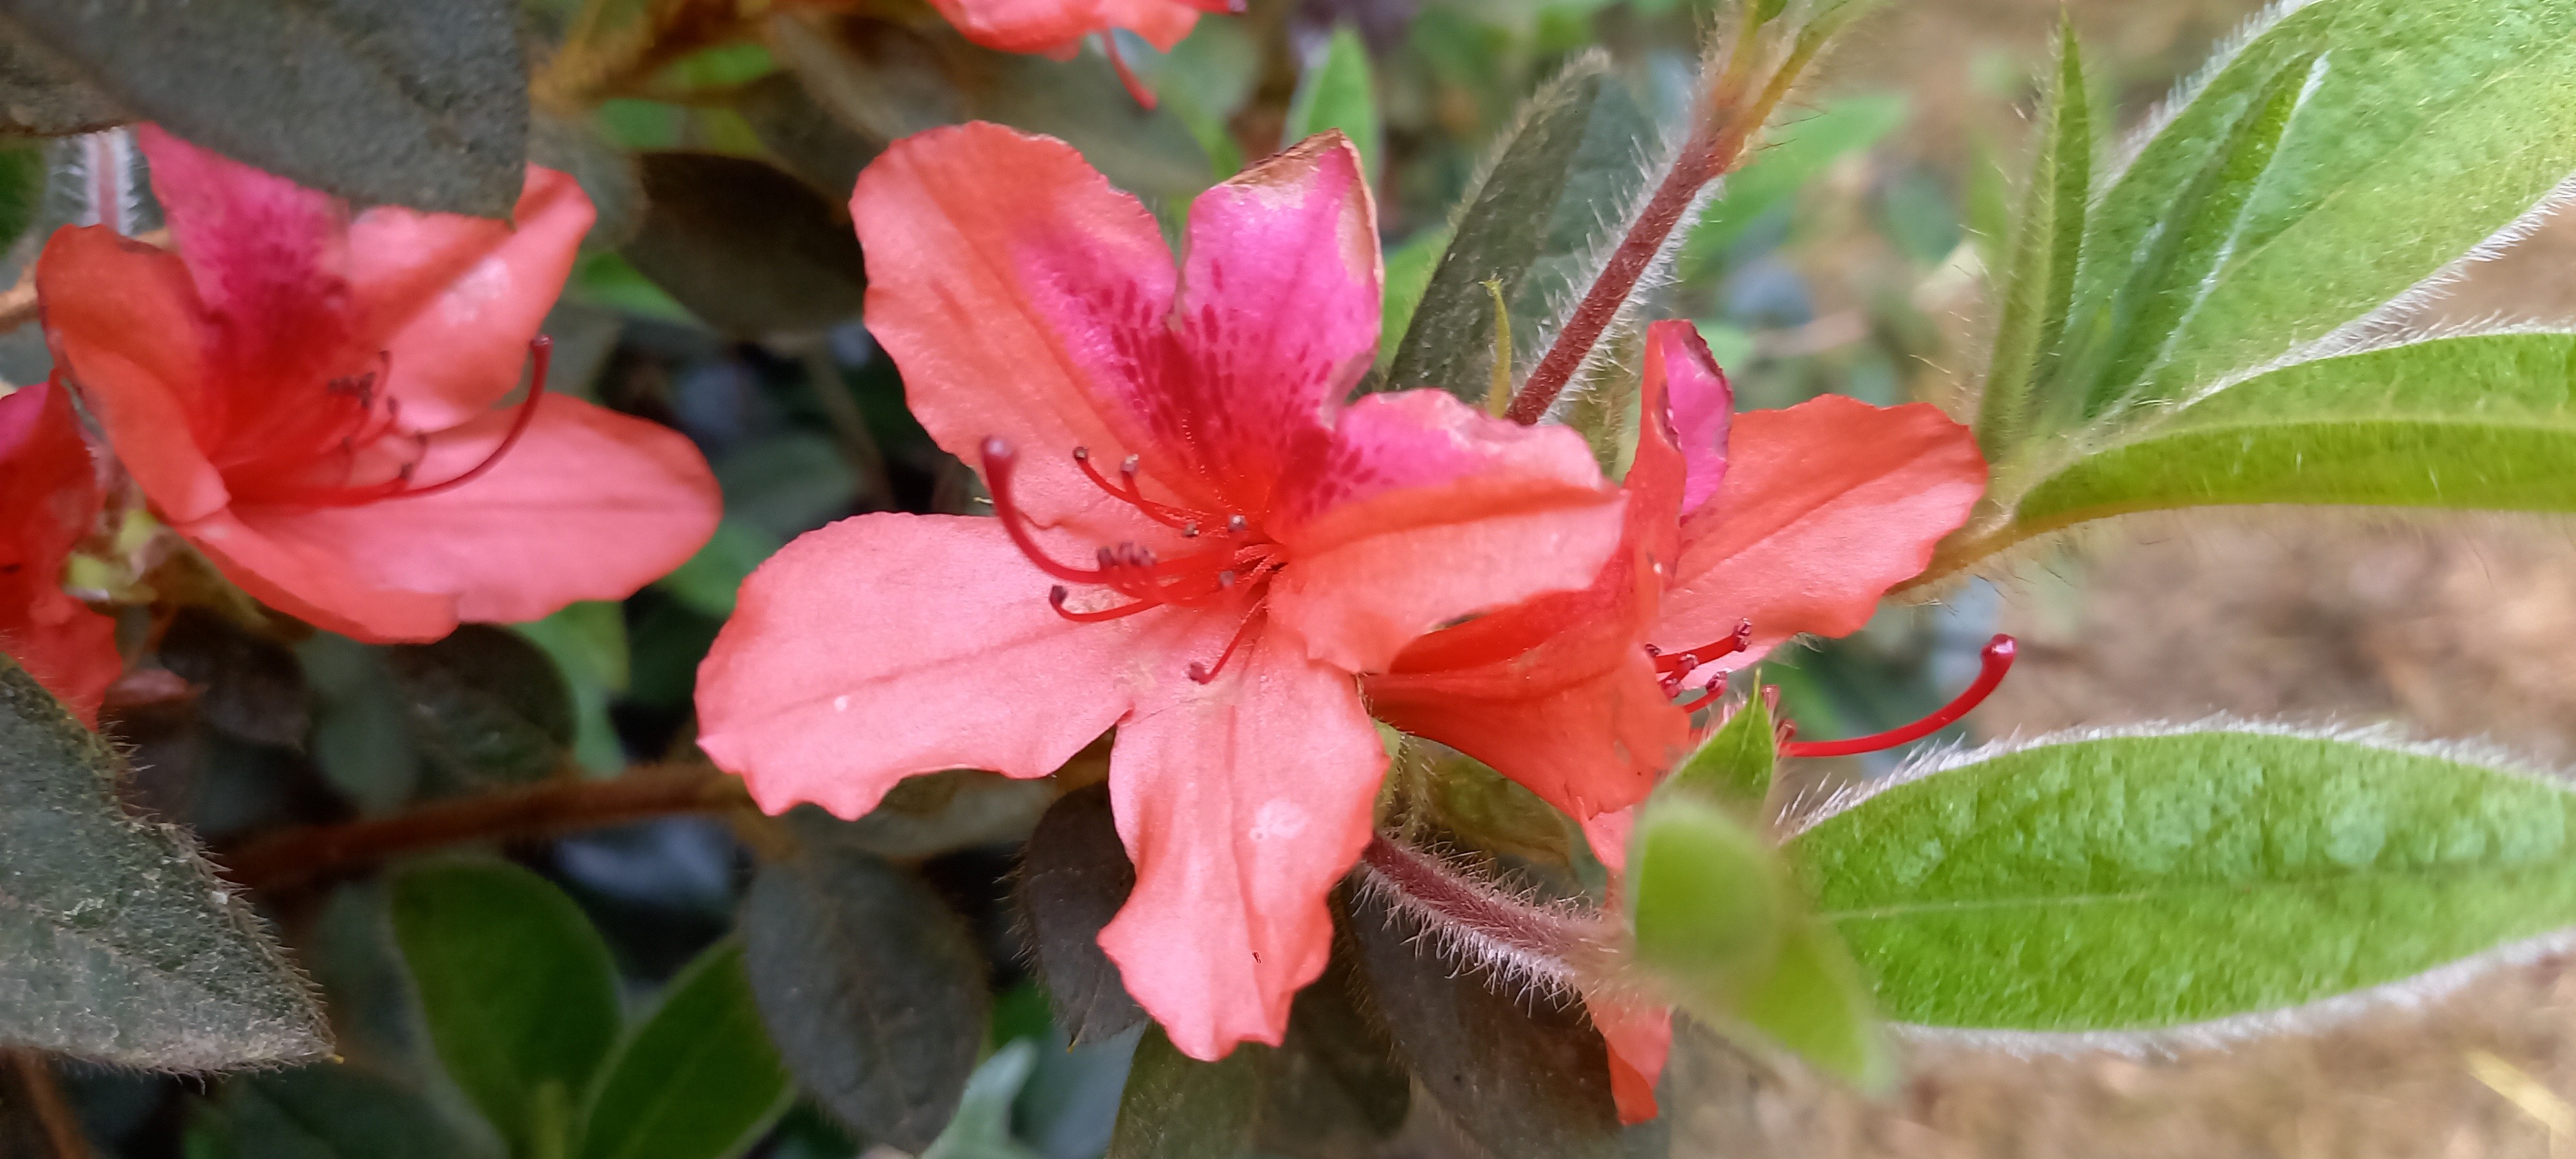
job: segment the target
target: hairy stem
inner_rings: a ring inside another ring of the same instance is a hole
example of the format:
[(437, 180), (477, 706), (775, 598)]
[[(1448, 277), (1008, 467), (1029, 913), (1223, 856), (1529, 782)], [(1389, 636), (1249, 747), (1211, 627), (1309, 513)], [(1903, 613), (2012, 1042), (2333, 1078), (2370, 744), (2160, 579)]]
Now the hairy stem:
[(1541, 904), (1516, 896), (1494, 882), (1466, 874), (1434, 855), (1375, 834), (1361, 856), (1364, 883), (1382, 893), (1392, 908), (1422, 922), (1444, 950), (1501, 974), (1571, 992), (1590, 992), (1616, 975), (1616, 927), (1599, 913), (1561, 905)]
[(435, 803), (390, 817), (284, 830), (229, 851), (226, 877), (253, 889), (284, 889), (358, 870), (397, 855), (475, 841), (537, 838), (670, 815), (747, 809), (752, 804), (740, 780), (708, 766), (636, 770), (605, 781), (557, 781), (490, 795)]

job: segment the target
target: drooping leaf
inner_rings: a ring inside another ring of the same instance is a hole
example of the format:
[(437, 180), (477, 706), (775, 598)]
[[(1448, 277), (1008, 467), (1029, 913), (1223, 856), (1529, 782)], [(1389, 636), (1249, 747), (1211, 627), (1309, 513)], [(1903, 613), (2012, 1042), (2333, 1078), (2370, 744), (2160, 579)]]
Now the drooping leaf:
[(306, 985), (272, 942), (245, 898), (214, 874), (184, 830), (131, 817), (115, 798), (124, 763), (105, 742), (83, 728), (15, 664), (0, 656), (0, 843), (9, 867), (0, 877), (0, 1044), (24, 1045), (136, 1068), (197, 1072), (301, 1060), (330, 1050), (324, 1019)]
[(1240, 1046), (1224, 1060), (1211, 1063), (1194, 1060), (1172, 1045), (1159, 1027), (1148, 1027), (1134, 1055), (1107, 1159), (1235, 1159), (1245, 1153), (1255, 1127), (1262, 1085), (1260, 1046)]
[(1805, 830), (1789, 847), (1817, 894), (1819, 912), (1849, 943), (1890, 1017), (1939, 1026), (2018, 1031), (2149, 1031), (2286, 1008), (2415, 977), (2466, 958), (2576, 924), (2576, 794), (2553, 779), (2384, 744), (2280, 732), (2225, 729), (2040, 742), (1951, 760), (1848, 805)]
[(1989, 460), (2000, 458), (2033, 432), (2035, 412), (2044, 406), (2054, 376), (2082, 248), (2092, 169), (2093, 134), (2079, 49), (2070, 17), (2061, 25), (2059, 55), (2011, 243), (2011, 263), (2000, 281), (2002, 305), (1975, 428), (1980, 445)]
[(2151, 375), (2121, 396), (2133, 403), (2178, 399), (2323, 337), (2427, 278), (2516, 220), (2576, 171), (2576, 140), (2558, 130), (2576, 115), (2576, 59), (2559, 50), (2576, 31), (2576, 10), (2554, 0), (2338, 0), (2292, 8), (2228, 57), (2103, 192), (2086, 239), (2087, 253), (2109, 259), (2090, 263), (2077, 290), (2080, 304), (2107, 300), (2131, 274), (2121, 257), (2138, 253), (2215, 153), (2229, 149), (2246, 110), (2275, 96), (2274, 84), (2304, 60), (2315, 60), (2287, 128), (2245, 203), (2228, 252), (2204, 280)]
[(976, 1069), (966, 1085), (956, 1115), (922, 1155), (922, 1159), (1038, 1159), (1035, 1153), (1015, 1140), (1012, 1133), (1014, 1101), (1037, 1063), (1037, 1046), (1028, 1040), (1011, 1041)]
[(1439, 387), (1471, 401), (1484, 397), (1492, 358), (1495, 317), (1488, 281), (1500, 279), (1510, 306), (1521, 360), (1533, 360), (1556, 331), (1557, 312), (1572, 306), (1592, 280), (1647, 178), (1649, 160), (1660, 158), (1662, 134), (1653, 110), (1602, 56), (1585, 56), (1531, 97), (1456, 221), (1455, 230), (1379, 388)]
[(1500, 1159), (1571, 1159), (1619, 1154), (1619, 1126), (1610, 1089), (1606, 1049), (1579, 1004), (1553, 995), (1521, 993), (1479, 971), (1463, 971), (1381, 902), (1363, 895), (1349, 905), (1350, 927), (1374, 1002), (1400, 1054), (1449, 1122)]
[(1097, 937), (1129, 897), (1136, 875), (1114, 826), (1106, 783), (1065, 795), (1048, 809), (1025, 845), (1017, 898), (1029, 927), (1037, 965), (1060, 1022), (1075, 1044), (1110, 1038), (1144, 1021), (1145, 1013), (1125, 989), (1117, 967), (1098, 946)]
[(1782, 205), (1843, 158), (1868, 149), (1903, 125), (1909, 116), (1908, 102), (1898, 93), (1856, 95), (1832, 100), (1812, 114), (1784, 121), (1767, 138), (1754, 159), (1726, 177), (1685, 241), (1678, 267), (1685, 278), (1705, 276), (1721, 267), (1730, 251), (1754, 224)]
[(618, 1039), (621, 1023), (615, 972), (607, 946), (569, 897), (534, 873), (503, 862), (433, 866), (406, 872), (393, 883), (392, 913), (396, 936), (419, 989), (433, 1043), (449, 1074), (522, 1158), (563, 1154), (581, 1098)]
[(457, 787), (526, 782), (551, 775), (579, 733), (571, 689), (552, 659), (537, 644), (507, 629), (471, 624), (432, 644), (396, 646), (387, 650), (385, 659), (410, 720), (414, 739), (430, 766)]
[(1377, 107), (1374, 82), (1366, 45), (1356, 30), (1345, 23), (1336, 29), (1304, 70), (1290, 105), (1282, 145), (1292, 144), (1328, 130), (1339, 129), (1357, 149), (1372, 182), (1380, 169), (1383, 137)]
[(761, 161), (721, 154), (673, 151), (644, 154), (638, 164), (648, 207), (638, 232), (620, 251), (642, 272), (714, 328), (736, 337), (822, 329), (859, 313), (866, 286), (858, 243), (849, 223), (817, 189)]
[(528, 127), (526, 81), (512, 4), (504, 0), (453, 0), (432, 4), (388, 4), (357, 0), (128, 0), (106, 3), (0, 0), (0, 15), (71, 64), (115, 104), (207, 148), (271, 172), (363, 203), (506, 217), (522, 187)]
[(201, 1107), (194, 1127), (227, 1159), (493, 1159), (500, 1153), (494, 1138), (455, 1121), (428, 1097), (358, 1067), (328, 1062), (281, 1072), (249, 1075), (227, 1082), (220, 1101)]
[(958, 918), (918, 878), (873, 856), (851, 849), (808, 848), (791, 860), (764, 863), (743, 905), (741, 927), (752, 990), (779, 1052), (807, 1093), (864, 1136), (915, 1152), (929, 1145), (956, 1111), (983, 1039), (989, 1001), (983, 966)]
[(1775, 724), (1767, 698), (1756, 694), (1734, 711), (1668, 779), (1666, 787), (1747, 812), (1758, 809), (1768, 798), (1778, 751)]
[(2215, 504), (2302, 503), (2544, 511), (2576, 511), (2576, 478), (2565, 468), (2576, 446), (2576, 334), (2524, 333), (2445, 338), (2294, 364), (2208, 394), (2041, 479), (2015, 507), (2016, 522), (2026, 534), (2125, 512)]
[(671, 982), (657, 1009), (616, 1049), (583, 1114), (579, 1159), (726, 1159), (750, 1148), (792, 1101), (792, 1082), (763, 1025), (744, 970), (741, 945), (727, 940), (708, 950)]

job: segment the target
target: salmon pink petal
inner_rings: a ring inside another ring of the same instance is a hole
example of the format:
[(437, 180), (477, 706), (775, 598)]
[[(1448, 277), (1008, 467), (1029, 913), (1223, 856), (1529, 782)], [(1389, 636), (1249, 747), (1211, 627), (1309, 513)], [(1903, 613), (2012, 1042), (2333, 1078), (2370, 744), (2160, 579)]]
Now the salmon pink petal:
[(1381, 275), (1373, 204), (1355, 148), (1337, 131), (1314, 137), (1203, 193), (1192, 206), (1180, 297), (1176, 356), (1133, 381), (1132, 406), (1158, 443), (1176, 449), (1198, 481), (1223, 498), (1222, 508), (1264, 519), (1273, 509), (1274, 490), (1329, 449), (1331, 419), (1377, 349)]
[(1315, 658), (1352, 672), (1383, 671), (1408, 642), (1443, 624), (1549, 592), (1589, 586), (1622, 536), (1622, 506), (1618, 492), (1605, 484), (1579, 435), (1564, 427), (1524, 427), (1485, 416), (1442, 392), (1422, 390), (1369, 396), (1342, 412), (1329, 456), (1318, 469), (1290, 476), (1289, 514), (1269, 526), (1297, 561), (1273, 583), (1271, 609), (1277, 623), (1303, 638)]
[[(1208, 685), (1168, 680), (1152, 685), (1120, 727), (1111, 756), (1112, 811), (1138, 874), (1130, 899), (1098, 939), (1138, 1002), (1162, 1024), (1174, 1045), (1191, 1057), (1214, 1061), (1245, 1040), (1277, 1044), (1285, 1031), (1294, 992), (1323, 971), (1333, 939), (1326, 895), (1356, 862), (1370, 835), (1372, 807), (1388, 758), (1347, 674), (1306, 658), (1294, 640), (1264, 630)], [(1050, 694), (1062, 694), (1070, 682), (1049, 679)]]
[(1587, 1008), (1607, 1047), (1612, 1093), (1621, 1122), (1629, 1125), (1653, 1120), (1659, 1112), (1655, 1089), (1669, 1055), (1672, 1037), (1670, 1008), (1631, 997), (1595, 993), (1585, 995)]
[(225, 422), (241, 422), (258, 413), (280, 383), (320, 382), (352, 371), (354, 362), (375, 352), (359, 350), (355, 302), (348, 283), (347, 206), (338, 199), (195, 146), (146, 124), (135, 133), (154, 175), (153, 187), (216, 335), (210, 351), (213, 390)]
[(848, 519), (798, 538), (754, 572), (698, 675), (699, 744), (721, 767), (743, 776), (760, 805), (773, 812), (810, 801), (848, 819), (864, 814), (902, 777), (963, 766), (1027, 778), (1049, 774), (1120, 720), (1172, 627), (1170, 613), (1151, 613), (1099, 624), (1075, 624), (1054, 613), (1045, 595), (1052, 581), (1022, 558), (996, 519), (873, 513)]
[[(1402, 731), (1441, 742), (1478, 759), (1578, 820), (1638, 803), (1651, 791), (1657, 778), (1690, 743), (1688, 719), (1662, 690), (1652, 663), (1631, 643), (1614, 667), (1570, 682), (1553, 670), (1552, 647), (1541, 647), (1517, 661), (1457, 672), (1371, 676), (1365, 685), (1373, 714)], [(1516, 677), (1544, 691), (1531, 692), (1514, 684)]]
[(448, 635), (458, 624), (455, 595), (398, 586), (364, 570), (327, 526), (319, 529), (304, 523), (310, 512), (228, 508), (201, 519), (173, 526), (229, 580), (263, 604), (319, 627), (370, 643), (427, 642)]
[(1161, 348), (1177, 274), (1154, 218), (1132, 197), (1116, 190), (1065, 143), (981, 122), (923, 132), (895, 143), (859, 177), (850, 205), (868, 262), (867, 327), (903, 370), (910, 408), (942, 448), (975, 465), (986, 437), (1001, 437), (1020, 451), (1014, 498), (1038, 523), (1053, 524), (1113, 502), (1085, 479), (1069, 456), (1079, 446), (1111, 464), (1129, 452), (1153, 453), (1116, 400)]
[(1098, 0), (932, 0), (940, 14), (972, 42), (1002, 52), (1052, 54), (1077, 42), (1082, 37), (1105, 27)]
[(1608, 870), (1614, 888), (1624, 871), (1626, 849), (1634, 827), (1635, 810), (1631, 808), (1598, 814), (1581, 822), (1588, 846)]
[(1191, 32), (1199, 16), (1199, 9), (1178, 0), (1099, 0), (1099, 19), (1107, 26), (1126, 29), (1135, 33), (1159, 50), (1168, 52)]
[[(382, 586), (452, 594), (458, 620), (507, 624), (540, 619), (576, 600), (621, 600), (683, 563), (711, 536), (721, 511), (717, 486), (700, 452), (680, 433), (564, 395), (545, 395), (520, 440), (480, 475), (454, 489), (354, 506), (288, 512), (262, 508), (256, 518), (303, 541), (332, 547)], [(458, 477), (492, 456), (518, 414), (499, 410), (473, 423), (433, 436), (413, 478), (424, 485)]]
[(63, 566), (70, 551), (91, 530), (100, 513), (101, 494), (92, 457), (65, 390), (53, 383), (40, 383), (0, 396), (0, 648), (92, 728), (105, 690), (123, 667), (114, 642), (114, 620), (92, 611), (62, 590)]
[(1726, 469), (1732, 401), (1731, 387), (1693, 323), (1673, 319), (1650, 324), (1647, 335), (1644, 378), (1649, 412), (1667, 415), (1670, 425), (1657, 424), (1683, 460), (1685, 481), (1680, 507), (1682, 516), (1697, 510), (1717, 493)]
[(1787, 410), (1746, 412), (1735, 416), (1727, 474), (1717, 496), (1683, 523), (1681, 562), (1667, 589), (1662, 618), (1650, 638), (1668, 649), (1689, 648), (1723, 636), (1744, 619), (1753, 623), (1752, 656), (1800, 633), (1842, 636), (1862, 627), (1887, 589), (1921, 572), (1939, 539), (1964, 523), (1985, 489), (1986, 467), (1968, 430), (1925, 403), (1883, 408), (1828, 394)]
[(211, 424), (203, 389), (206, 330), (188, 272), (178, 257), (101, 227), (64, 228), (53, 236), (37, 261), (36, 278), (48, 341), (65, 376), (84, 396), (127, 470), (166, 518), (184, 522), (220, 510), (230, 499), (222, 477), (198, 446), (200, 423)]
[(348, 246), (363, 345), (387, 352), (390, 391), (400, 401), (404, 424), (414, 430), (439, 430), (474, 419), (517, 386), (529, 343), (558, 297), (596, 212), (573, 177), (531, 164), (511, 223), (459, 215), (378, 206), (361, 213), (350, 226)]

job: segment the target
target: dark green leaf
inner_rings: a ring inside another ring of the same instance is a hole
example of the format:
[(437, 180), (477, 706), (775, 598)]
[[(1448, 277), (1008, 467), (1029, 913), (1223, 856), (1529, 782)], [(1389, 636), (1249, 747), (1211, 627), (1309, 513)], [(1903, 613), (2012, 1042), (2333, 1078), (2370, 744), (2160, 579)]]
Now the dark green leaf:
[(2559, 781), (2433, 753), (2344, 739), (2241, 729), (2051, 741), (1955, 758), (1840, 809), (1800, 835), (1790, 848), (1818, 891), (1820, 913), (1846, 938), (1893, 1018), (1942, 1026), (2025, 1031), (2154, 1030), (2279, 1009), (2415, 977), (2468, 957), (2576, 925), (2576, 795)]
[(656, 581), (655, 586), (696, 611), (718, 618), (731, 617), (740, 585), (758, 565), (785, 543), (774, 533), (744, 521), (728, 519), (720, 523), (711, 539), (676, 570)]
[(1648, 180), (1639, 158), (1660, 156), (1662, 134), (1655, 117), (1623, 78), (1612, 73), (1605, 57), (1582, 58), (1531, 98), (1457, 220), (1455, 231), (1381, 385), (1386, 390), (1436, 386), (1471, 401), (1484, 398), (1494, 353), (1495, 313), (1487, 281), (1500, 278), (1512, 317), (1520, 361), (1533, 360), (1555, 333), (1558, 312), (1571, 307), (1595, 276), (1630, 205)]
[(823, 329), (860, 312), (866, 287), (861, 254), (851, 225), (834, 204), (811, 186), (758, 160), (713, 153), (659, 152), (642, 156), (639, 173), (649, 204), (638, 232), (620, 252), (642, 272), (714, 328), (738, 336)]
[(744, 969), (740, 945), (728, 940), (709, 950), (670, 983), (657, 1009), (619, 1047), (584, 1111), (579, 1159), (725, 1159), (746, 1150), (788, 1106), (793, 1092), (789, 1077), (762, 1024)]
[(39, 136), (59, 136), (95, 132), (129, 122), (133, 116), (83, 76), (78, 67), (8, 23), (0, 19), (0, 132)]
[(61, 56), (117, 104), (195, 143), (297, 182), (362, 202), (499, 217), (508, 215), (522, 188), (528, 124), (525, 74), (515, 26), (515, 5), (503, 0), (446, 0), (440, 3), (391, 4), (364, 0), (118, 0), (112, 3), (0, 0), (0, 14)]
[(531, 641), (505, 628), (469, 624), (433, 644), (395, 646), (385, 656), (412, 723), (412, 735), (432, 767), (462, 787), (538, 780), (555, 773), (563, 753), (577, 738), (577, 718), (569, 686), (551, 658)]
[(522, 1158), (562, 1153), (572, 1122), (572, 1111), (617, 1040), (621, 1023), (615, 972), (606, 945), (572, 901), (544, 879), (516, 866), (494, 863), (430, 867), (405, 873), (394, 882), (392, 912), (396, 935), (418, 985), (433, 1042), (449, 1073)]
[(608, 711), (608, 700), (627, 689), (630, 678), (629, 649), (622, 605), (607, 601), (581, 601), (569, 605), (540, 620), (513, 625), (510, 629), (538, 646), (552, 660), (564, 682), (575, 723), (571, 752), (581, 766), (599, 775), (613, 775), (625, 768), (627, 759)]
[(1734, 711), (1691, 757), (1675, 770), (1666, 785), (1718, 803), (1733, 806), (1747, 813), (1757, 810), (1769, 796), (1778, 750), (1774, 719), (1766, 696), (1756, 694)]
[(1422, 798), (1442, 826), (1476, 849), (1560, 865), (1568, 862), (1580, 835), (1563, 813), (1534, 793), (1474, 759), (1433, 743), (1408, 737), (1405, 760), (1418, 763), (1425, 781)]
[(1293, 1003), (1288, 1031), (1280, 1047), (1263, 1055), (1262, 1096), (1255, 1135), (1260, 1153), (1296, 1159), (1371, 1159), (1403, 1125), (1410, 1109), (1411, 1076), (1393, 1056), (1392, 1044), (1382, 1026), (1361, 1008), (1363, 986), (1348, 950), (1333, 956), (1323, 976), (1299, 991)]
[(1365, 43), (1354, 28), (1339, 25), (1305, 69), (1290, 104), (1283, 145), (1292, 144), (1328, 130), (1339, 129), (1356, 148), (1372, 181), (1380, 169), (1382, 138), (1371, 67)]
[(2072, 301), (2090, 191), (2093, 136), (2078, 43), (2070, 17), (2060, 26), (2059, 55), (2012, 242), (2010, 269), (2001, 272), (2002, 307), (1976, 425), (1977, 440), (1989, 459), (1999, 459), (2032, 433), (2036, 412), (2044, 406)]
[(979, 846), (1017, 843), (1027, 838), (1057, 797), (1056, 787), (1051, 781), (1017, 779), (978, 770), (961, 769), (907, 778), (887, 793), (876, 809), (854, 821), (840, 823), (818, 809), (799, 809), (800, 834), (819, 843), (844, 845), (886, 858), (914, 861)]
[(733, 98), (733, 106), (765, 147), (791, 171), (836, 201), (847, 200), (858, 174), (877, 153), (879, 146), (848, 128), (821, 108), (794, 75), (778, 72), (744, 88)]
[(329, 1051), (326, 1025), (305, 984), (272, 943), (248, 904), (203, 861), (185, 830), (132, 818), (117, 802), (115, 788), (125, 766), (109, 746), (83, 728), (13, 663), (0, 656), (0, 843), (9, 867), (0, 877), (0, 1043), (32, 1046), (125, 1066), (171, 1071), (199, 1071), (300, 1060)]
[[(46, 150), (39, 142), (0, 146), (0, 247), (11, 245), (37, 221), (43, 204), (47, 177)], [(0, 116), (9, 115), (5, 89), (0, 89)], [(6, 71), (0, 71), (0, 86), (6, 83)], [(0, 60), (0, 70), (6, 70), (6, 60)]]
[(1364, 896), (1350, 905), (1350, 923), (1374, 1001), (1403, 1059), (1452, 1125), (1501, 1159), (1572, 1159), (1619, 1154), (1618, 1122), (1610, 1090), (1605, 1047), (1578, 1004), (1551, 996), (1508, 991), (1482, 971), (1462, 970), (1378, 901)]
[(1106, 783), (1067, 794), (1047, 810), (1025, 846), (1017, 896), (1029, 927), (1039, 973), (1055, 1006), (1057, 1018), (1075, 1043), (1109, 1038), (1143, 1021), (1146, 1015), (1124, 988), (1117, 967), (1098, 946), (1097, 937), (1127, 899), (1136, 877), (1115, 828)]
[(391, 811), (411, 800), (420, 782), (422, 755), (412, 732), (408, 709), (387, 657), (387, 650), (328, 633), (318, 633), (297, 645), (296, 653), (314, 696), (309, 751), (321, 774), (364, 813), (379, 814)]
[(246, 629), (207, 609), (183, 608), (164, 632), (156, 653), (162, 665), (198, 689), (197, 708), (206, 722), (235, 736), (270, 745), (301, 746), (311, 724), (303, 673), (294, 652), (271, 638)]
[(1242, 1046), (1218, 1063), (1193, 1060), (1171, 1044), (1159, 1027), (1149, 1027), (1135, 1052), (1107, 1159), (1238, 1159), (1250, 1144), (1262, 1089), (1260, 1046)]
[(457, 1122), (426, 1097), (357, 1067), (332, 1062), (229, 1081), (212, 1114), (202, 1115), (200, 1121), (236, 1159), (481, 1159), (499, 1154), (494, 1139)]
[(1377, 370), (1382, 375), (1390, 366), (1450, 241), (1451, 229), (1445, 226), (1423, 230), (1385, 253), (1380, 342)]
[[(597, 216), (583, 243), (585, 251), (612, 249), (628, 241), (640, 225), (646, 203), (633, 154), (604, 138), (595, 123), (539, 110), (530, 120), (529, 161), (572, 175), (591, 201)], [(574, 385), (589, 380), (573, 371), (557, 333), (559, 345), (555, 357), (555, 390), (573, 391)], [(548, 333), (557, 332), (550, 323)]]
[(867, 1137), (915, 1152), (929, 1145), (955, 1112), (984, 1036), (988, 1004), (985, 971), (959, 919), (919, 879), (872, 856), (848, 849), (809, 849), (792, 860), (764, 863), (744, 904), (741, 921), (751, 985), (774, 1042), (807, 1093)]

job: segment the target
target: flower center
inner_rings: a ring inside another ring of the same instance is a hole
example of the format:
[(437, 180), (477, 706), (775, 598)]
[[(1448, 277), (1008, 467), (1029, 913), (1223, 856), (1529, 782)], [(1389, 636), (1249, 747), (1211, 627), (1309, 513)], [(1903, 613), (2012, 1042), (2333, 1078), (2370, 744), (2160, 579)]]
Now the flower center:
[[(1158, 502), (1143, 495), (1139, 482), (1140, 460), (1131, 454), (1120, 464), (1115, 482), (1100, 472), (1087, 448), (1076, 447), (1071, 454), (1080, 471), (1105, 493), (1188, 539), (1210, 541), (1209, 547), (1165, 561), (1146, 545), (1130, 539), (1096, 549), (1094, 567), (1075, 567), (1055, 560), (1038, 545), (1025, 512), (1015, 501), (1012, 484), (1017, 450), (1006, 440), (989, 436), (981, 447), (985, 478), (998, 516), (1016, 547), (1041, 571), (1062, 582), (1051, 587), (1048, 601), (1058, 615), (1081, 624), (1120, 619), (1159, 607), (1198, 608), (1248, 598), (1244, 620), (1213, 664), (1191, 663), (1188, 674), (1199, 683), (1211, 682), (1242, 644), (1263, 612), (1269, 584), (1285, 565), (1284, 553), (1241, 513), (1214, 514)], [(1130, 602), (1085, 611), (1068, 606), (1073, 594), (1067, 584), (1104, 588)]]
[[(380, 354), (379, 368), (327, 381), (323, 406), (278, 408), (271, 426), (228, 441), (258, 449), (220, 464), (227, 487), (238, 502), (305, 507), (352, 507), (390, 499), (426, 496), (452, 490), (488, 472), (525, 435), (547, 386), (552, 340), (542, 334), (531, 341), (532, 384), (504, 438), (478, 463), (453, 477), (433, 483), (418, 483), (413, 476), (426, 452), (426, 436), (401, 430), (398, 401), (380, 390), (390, 369), (389, 358)], [(393, 460), (389, 475), (371, 483), (351, 479), (372, 466), (381, 471), (388, 457)], [(335, 463), (341, 482), (314, 482), (315, 475)], [(387, 446), (407, 442), (407, 449)]]

